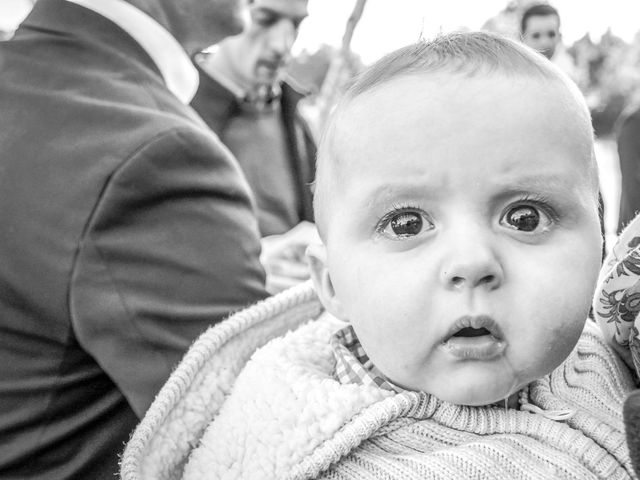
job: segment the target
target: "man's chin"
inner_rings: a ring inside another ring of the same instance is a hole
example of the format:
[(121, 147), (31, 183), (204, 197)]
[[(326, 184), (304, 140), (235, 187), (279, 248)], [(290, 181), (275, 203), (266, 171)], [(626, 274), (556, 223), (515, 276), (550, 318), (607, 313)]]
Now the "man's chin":
[(275, 83), (279, 76), (280, 70), (278, 69), (269, 68), (264, 66), (260, 66), (257, 70), (256, 75), (256, 79), (258, 84), (265, 85), (271, 85)]

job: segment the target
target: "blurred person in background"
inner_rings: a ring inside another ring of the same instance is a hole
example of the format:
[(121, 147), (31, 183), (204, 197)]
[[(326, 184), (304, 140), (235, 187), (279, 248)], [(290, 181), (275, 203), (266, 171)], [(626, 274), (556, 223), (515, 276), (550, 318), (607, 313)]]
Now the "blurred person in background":
[(521, 20), (521, 33), (523, 42), (533, 49), (541, 53), (550, 60), (553, 56), (561, 39), (560, 28), (560, 18), (557, 10), (549, 4), (537, 4), (529, 7), (523, 12)]
[(573, 60), (563, 47), (560, 26), (560, 17), (558, 11), (552, 6), (548, 4), (534, 4), (524, 10), (521, 18), (520, 27), (521, 38), (524, 43), (533, 49), (539, 52), (554, 63), (570, 77), (575, 82), (581, 87), (582, 82), (579, 72)]
[(242, 33), (228, 38), (195, 55), (194, 60), (200, 75), (199, 88), (191, 104), (194, 108), (237, 158), (255, 195), (263, 248), (262, 260), (267, 272), (267, 287), (274, 293), (310, 277), (304, 255), (307, 244), (318, 237), (313, 220), (311, 187), (314, 177), (314, 166), (316, 147), (308, 125), (298, 110), (298, 102), (308, 93), (284, 73), (291, 56), (291, 49), (297, 37), (300, 24), (307, 15), (307, 0), (254, 0), (249, 2), (249, 17)]
[(621, 233), (624, 228), (636, 215), (640, 208), (640, 109), (637, 104), (622, 116), (617, 129), (617, 145), (621, 178), (620, 202), (617, 233)]
[(259, 263), (260, 241), (248, 186), (236, 162), (188, 104), (197, 87), (198, 77), (189, 56), (242, 28), (242, 14), (238, 0), (40, 0), (10, 40), (0, 44), (0, 260), (0, 479), (112, 479), (117, 471), (118, 455), (131, 431), (194, 338), (229, 313), (266, 296), (264, 271)]

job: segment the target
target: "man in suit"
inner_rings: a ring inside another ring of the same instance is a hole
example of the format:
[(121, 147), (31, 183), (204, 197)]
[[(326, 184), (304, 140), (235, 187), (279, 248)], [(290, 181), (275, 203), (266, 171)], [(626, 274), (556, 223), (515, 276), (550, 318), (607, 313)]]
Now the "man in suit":
[(249, 5), (249, 19), (242, 33), (228, 38), (194, 56), (194, 63), (199, 71), (200, 81), (199, 88), (191, 104), (238, 160), (256, 197), (260, 230), (263, 237), (263, 262), (267, 272), (267, 286), (274, 292), (308, 278), (308, 270), (304, 256), (307, 243), (318, 238), (313, 220), (311, 185), (314, 179), (316, 146), (306, 122), (298, 110), (298, 104), (307, 92), (283, 73), (291, 57), (291, 49), (298, 33), (298, 28), (307, 15), (307, 0), (250, 0)]
[(189, 55), (241, 29), (242, 13), (234, 0), (40, 0), (9, 42), (0, 43), (0, 346), (0, 478), (66, 478), (111, 479), (117, 470), (117, 457), (132, 430), (194, 337), (229, 313), (266, 296), (257, 225), (249, 190), (236, 161), (187, 104), (197, 89), (197, 75)]

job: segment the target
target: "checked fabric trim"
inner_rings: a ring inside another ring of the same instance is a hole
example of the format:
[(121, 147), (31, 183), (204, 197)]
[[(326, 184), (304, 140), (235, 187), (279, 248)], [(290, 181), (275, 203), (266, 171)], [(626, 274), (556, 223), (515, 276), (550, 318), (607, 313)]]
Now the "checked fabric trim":
[(399, 393), (406, 391), (389, 381), (375, 366), (362, 347), (351, 325), (348, 325), (334, 334), (331, 338), (331, 344), (336, 360), (335, 376), (340, 383), (345, 384), (360, 384), (370, 386), (374, 386)]

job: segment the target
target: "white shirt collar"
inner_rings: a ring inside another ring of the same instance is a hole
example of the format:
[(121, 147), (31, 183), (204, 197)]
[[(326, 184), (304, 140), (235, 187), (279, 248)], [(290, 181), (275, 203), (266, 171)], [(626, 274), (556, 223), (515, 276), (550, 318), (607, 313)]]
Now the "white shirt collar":
[(169, 32), (151, 17), (137, 8), (123, 0), (66, 0), (72, 3), (78, 4), (103, 16), (115, 23), (137, 41), (155, 63), (162, 75), (168, 89), (184, 104), (189, 104), (197, 91), (199, 80), (197, 71), (191, 62), (189, 57), (182, 47)]

